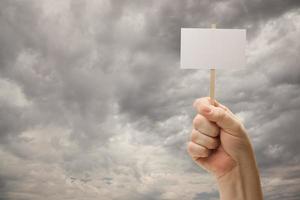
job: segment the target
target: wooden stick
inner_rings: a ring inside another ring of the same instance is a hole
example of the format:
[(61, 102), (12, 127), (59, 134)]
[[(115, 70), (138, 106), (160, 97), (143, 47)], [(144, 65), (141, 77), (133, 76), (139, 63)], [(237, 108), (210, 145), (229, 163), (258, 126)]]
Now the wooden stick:
[[(210, 94), (209, 92), (211, 104), (214, 105), (215, 99), (215, 87), (216, 73), (216, 69), (214, 67), (213, 65), (210, 70)], [(216, 28), (216, 24), (211, 24), (211, 28)]]
[(216, 73), (216, 69), (210, 69), (210, 100), (212, 105), (214, 105), (215, 97), (215, 85)]

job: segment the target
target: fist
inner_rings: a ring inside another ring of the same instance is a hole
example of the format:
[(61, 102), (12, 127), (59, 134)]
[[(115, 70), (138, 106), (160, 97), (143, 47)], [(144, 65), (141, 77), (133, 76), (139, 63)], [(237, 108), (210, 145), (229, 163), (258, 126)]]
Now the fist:
[(228, 108), (216, 101), (211, 104), (209, 98), (200, 98), (193, 103), (197, 113), (193, 121), (193, 128), (191, 134), (190, 141), (188, 142), (187, 149), (189, 154), (194, 161), (200, 166), (217, 177), (221, 177), (238, 165), (241, 160), (246, 158), (252, 154), (252, 147), (249, 140), (242, 123)]

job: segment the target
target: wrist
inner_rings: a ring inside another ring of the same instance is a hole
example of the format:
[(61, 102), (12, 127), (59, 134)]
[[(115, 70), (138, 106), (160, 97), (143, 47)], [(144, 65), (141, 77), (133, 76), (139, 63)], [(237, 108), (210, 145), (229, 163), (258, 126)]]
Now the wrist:
[(237, 163), (237, 164), (241, 165), (248, 164), (252, 164), (252, 163), (256, 165), (254, 152), (253, 147), (247, 134), (245, 133), (244, 132), (243, 137), (240, 138), (238, 142), (235, 143), (235, 147), (230, 153), (230, 154)]
[(230, 200), (234, 199), (243, 200), (250, 200), (254, 199), (258, 200), (262, 200), (262, 194), (258, 170), (256, 165), (255, 160), (251, 161), (244, 163), (239, 163), (229, 172), (222, 176), (217, 178), (218, 185), (220, 193), (220, 200)]

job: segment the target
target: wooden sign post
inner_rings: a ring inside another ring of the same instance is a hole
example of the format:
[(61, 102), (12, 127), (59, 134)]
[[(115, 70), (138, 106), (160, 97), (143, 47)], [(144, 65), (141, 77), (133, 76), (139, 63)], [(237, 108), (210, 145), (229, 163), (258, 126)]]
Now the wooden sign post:
[[(216, 71), (215, 66), (211, 66), (210, 73), (210, 88), (209, 93), (211, 104), (214, 105), (215, 99), (215, 93), (216, 77)], [(211, 27), (213, 29), (217, 28), (216, 27), (216, 24), (212, 24)]]

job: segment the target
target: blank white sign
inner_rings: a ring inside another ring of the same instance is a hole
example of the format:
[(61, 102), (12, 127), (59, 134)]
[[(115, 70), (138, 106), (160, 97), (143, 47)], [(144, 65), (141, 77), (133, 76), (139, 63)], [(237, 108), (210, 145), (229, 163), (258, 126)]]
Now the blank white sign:
[(228, 69), (240, 67), (244, 67), (246, 64), (245, 52), (246, 42), (246, 29), (213, 29), (191, 28), (181, 28), (181, 68), (188, 69), (207, 69), (212, 68), (217, 69), (221, 68), (224, 69)]

